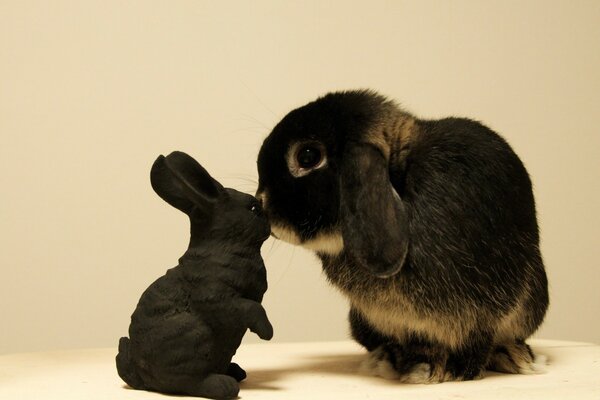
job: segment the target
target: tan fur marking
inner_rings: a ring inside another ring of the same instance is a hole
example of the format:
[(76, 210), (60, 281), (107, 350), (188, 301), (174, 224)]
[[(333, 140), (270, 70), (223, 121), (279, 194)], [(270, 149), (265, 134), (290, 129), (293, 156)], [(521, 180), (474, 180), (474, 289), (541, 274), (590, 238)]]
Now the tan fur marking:
[(326, 254), (331, 255), (336, 255), (340, 253), (344, 248), (344, 244), (341, 232), (333, 231), (335, 232), (322, 232), (317, 234), (315, 238), (304, 242), (301, 245), (306, 248), (317, 252)]
[(297, 232), (290, 228), (273, 222), (271, 229), (274, 236), (278, 239), (292, 244), (301, 246), (314, 251), (330, 255), (337, 255), (343, 250), (344, 246), (342, 235), (340, 231), (324, 232), (320, 232), (313, 239), (303, 242)]
[(400, 152), (400, 149), (408, 143), (416, 132), (415, 125), (415, 118), (409, 114), (404, 112), (394, 104), (390, 103), (387, 109), (380, 114), (379, 121), (374, 123), (371, 129), (365, 134), (365, 141), (372, 144), (379, 149), (387, 160), (389, 161), (392, 156)]
[(256, 197), (262, 204), (263, 209), (266, 209), (268, 200), (267, 197), (268, 197), (267, 194), (266, 190), (264, 190), (256, 193)]
[(387, 302), (374, 300), (368, 303), (361, 300), (352, 299), (351, 302), (376, 329), (389, 336), (394, 337), (401, 341), (411, 332), (416, 332), (431, 340), (445, 345), (452, 349), (460, 347), (470, 331), (474, 328), (474, 320), (468, 315), (464, 315), (461, 322), (448, 316), (440, 315), (419, 315), (407, 300), (398, 303), (399, 293), (392, 293), (397, 300), (391, 304)]
[(301, 240), (297, 233), (290, 229), (279, 224), (273, 223), (271, 227), (271, 231), (276, 238), (289, 243), (296, 245), (301, 245)]
[(530, 294), (530, 286), (525, 283), (525, 288), (519, 297), (515, 306), (506, 316), (504, 316), (498, 326), (494, 340), (495, 343), (510, 343), (516, 338), (526, 338), (532, 333), (523, 331), (523, 327), (527, 325), (524, 320), (528, 311), (523, 308), (526, 300)]

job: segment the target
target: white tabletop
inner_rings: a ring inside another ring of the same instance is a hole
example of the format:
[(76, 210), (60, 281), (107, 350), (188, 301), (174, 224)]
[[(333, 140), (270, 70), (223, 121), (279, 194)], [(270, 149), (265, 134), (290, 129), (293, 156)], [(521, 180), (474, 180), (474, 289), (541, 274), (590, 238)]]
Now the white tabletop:
[[(600, 400), (600, 345), (570, 342), (531, 340), (534, 351), (549, 357), (548, 372), (542, 375), (513, 375), (490, 373), (482, 380), (466, 382), (451, 382), (429, 385), (411, 385), (358, 374), (358, 368), (364, 357), (364, 350), (352, 342), (295, 343), (285, 344), (243, 344), (234, 359), (247, 371), (248, 377), (241, 385), (240, 398), (245, 400), (258, 399), (375, 399), (379, 400), (452, 399), (545, 399), (587, 399)], [(114, 348), (106, 348), (6, 355), (0, 356), (0, 400), (58, 399), (62, 400), (127, 399), (165, 399), (166, 395), (128, 389), (117, 375), (114, 359), (116, 352)]]

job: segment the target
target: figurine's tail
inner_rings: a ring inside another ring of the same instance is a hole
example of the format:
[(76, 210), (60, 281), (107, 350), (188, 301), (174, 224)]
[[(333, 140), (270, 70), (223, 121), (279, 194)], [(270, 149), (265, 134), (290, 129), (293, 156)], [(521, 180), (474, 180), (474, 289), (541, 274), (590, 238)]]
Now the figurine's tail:
[(135, 389), (145, 389), (145, 386), (138, 374), (135, 365), (131, 364), (130, 351), (130, 340), (126, 337), (122, 337), (119, 341), (118, 351), (119, 351), (116, 357), (116, 365), (119, 376), (131, 387)]

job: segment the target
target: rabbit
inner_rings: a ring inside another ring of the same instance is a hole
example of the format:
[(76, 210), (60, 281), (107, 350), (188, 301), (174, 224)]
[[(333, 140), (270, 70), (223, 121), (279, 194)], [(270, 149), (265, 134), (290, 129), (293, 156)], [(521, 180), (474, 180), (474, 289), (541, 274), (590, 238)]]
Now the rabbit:
[(259, 176), (257, 196), (269, 218), (273, 236), (316, 252), (326, 277), (349, 301), (350, 334), (369, 353), (364, 365), (373, 374), (410, 383), (433, 383), (479, 379), (487, 369), (511, 373), (542, 373), (544, 359), (535, 355), (525, 341), (542, 324), (548, 305), (547, 279), (539, 247), (539, 234), (530, 178), (522, 163), (504, 139), (481, 123), (465, 118), (420, 119), (401, 109), (395, 102), (369, 89), (329, 93), (288, 113), (265, 138), (256, 160)]
[(146, 289), (130, 319), (129, 336), (120, 339), (116, 364), (119, 375), (131, 388), (177, 394), (182, 394), (220, 399), (236, 398), (239, 392), (239, 382), (246, 377), (245, 371), (231, 360), (248, 328), (266, 341), (273, 337), (273, 329), (264, 309), (260, 303), (267, 288), (266, 271), (260, 252), (261, 245), (270, 235), (269, 222), (256, 198), (222, 186), (193, 158), (183, 152), (174, 152), (165, 157), (160, 155), (151, 168), (151, 183), (155, 192), (168, 203), (188, 215), (191, 223), (191, 236), (188, 248), (176, 267), (170, 269)]

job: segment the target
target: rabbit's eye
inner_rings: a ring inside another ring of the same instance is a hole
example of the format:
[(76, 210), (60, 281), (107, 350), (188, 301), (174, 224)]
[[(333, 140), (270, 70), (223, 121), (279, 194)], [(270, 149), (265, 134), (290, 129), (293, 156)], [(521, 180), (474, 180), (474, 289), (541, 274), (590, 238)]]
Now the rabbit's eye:
[(309, 145), (301, 148), (298, 152), (296, 156), (298, 164), (301, 168), (307, 169), (315, 167), (319, 163), (321, 159), (321, 154), (320, 150), (314, 146)]
[(293, 145), (288, 152), (287, 157), (287, 163), (291, 174), (295, 177), (302, 177), (317, 169), (324, 167), (326, 164), (326, 153), (325, 148), (320, 142), (301, 142)]

